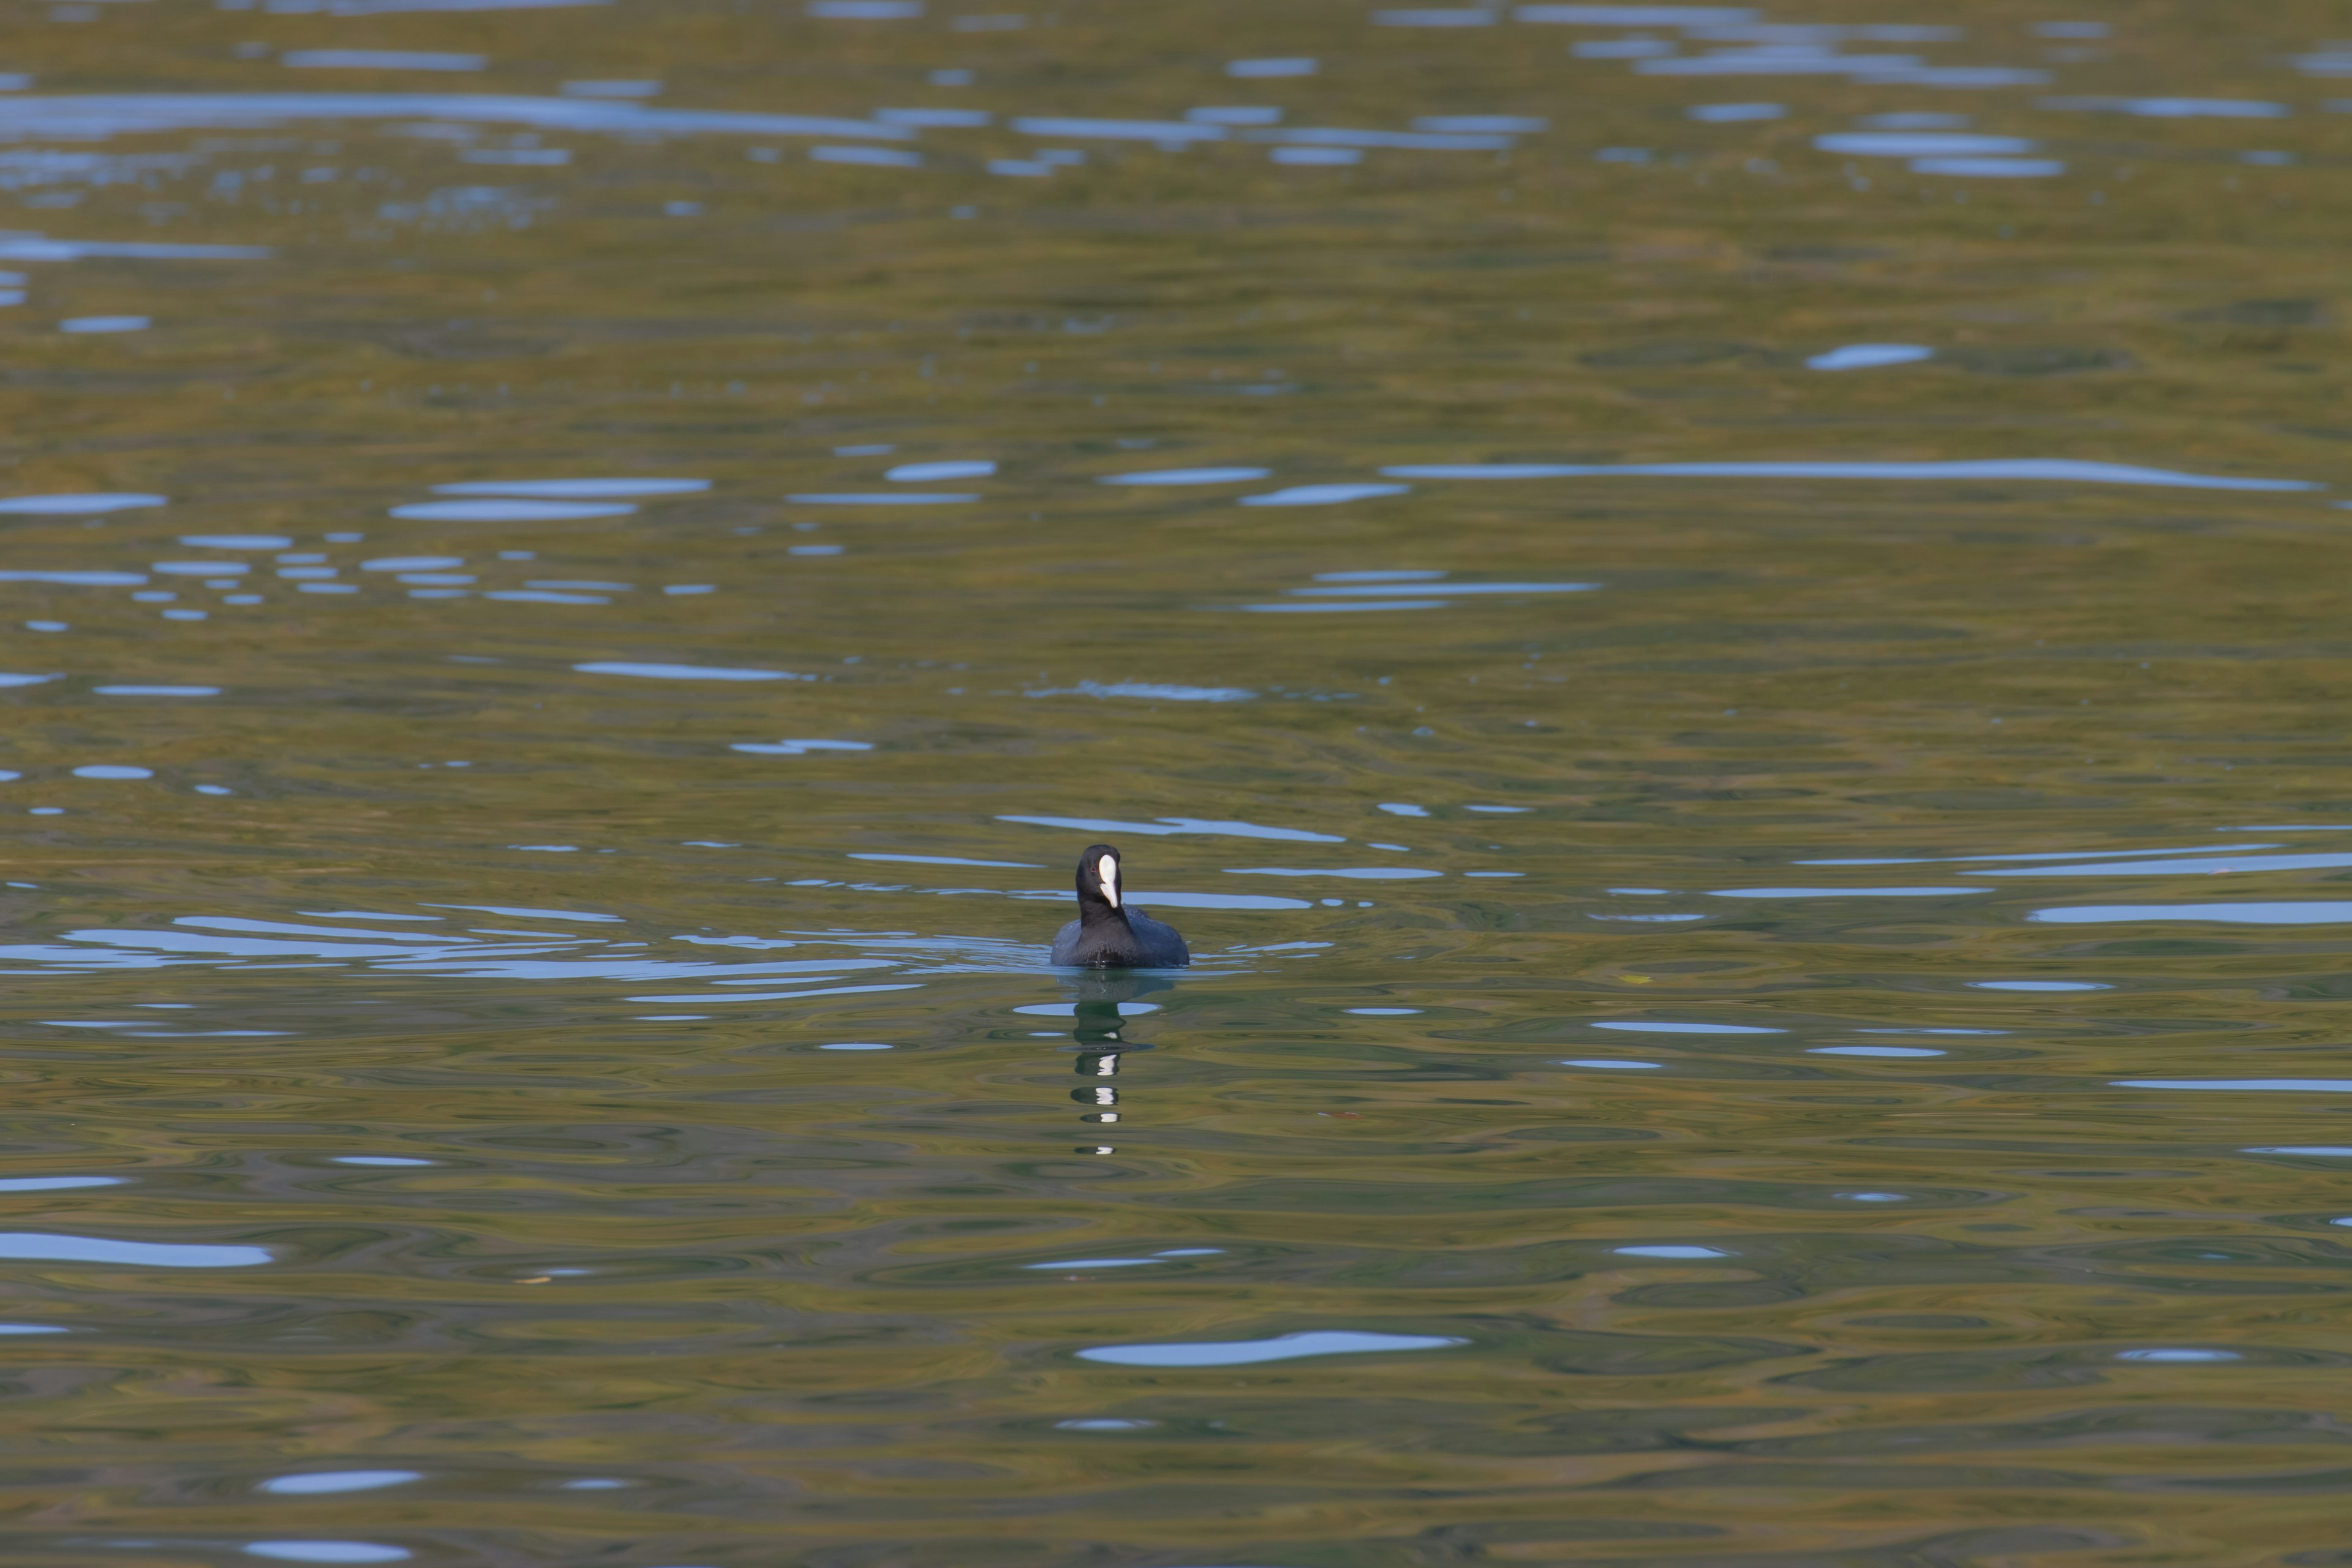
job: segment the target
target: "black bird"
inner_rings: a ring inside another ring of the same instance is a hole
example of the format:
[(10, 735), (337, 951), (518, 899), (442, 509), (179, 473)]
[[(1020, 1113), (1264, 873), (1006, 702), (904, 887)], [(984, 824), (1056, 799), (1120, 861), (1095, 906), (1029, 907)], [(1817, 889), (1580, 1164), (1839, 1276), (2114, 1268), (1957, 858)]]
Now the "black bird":
[(1053, 942), (1051, 961), (1055, 965), (1098, 968), (1171, 968), (1190, 966), (1190, 952), (1181, 934), (1171, 927), (1124, 904), (1121, 889), (1119, 852), (1112, 846), (1098, 843), (1083, 851), (1075, 879), (1080, 917), (1063, 927)]

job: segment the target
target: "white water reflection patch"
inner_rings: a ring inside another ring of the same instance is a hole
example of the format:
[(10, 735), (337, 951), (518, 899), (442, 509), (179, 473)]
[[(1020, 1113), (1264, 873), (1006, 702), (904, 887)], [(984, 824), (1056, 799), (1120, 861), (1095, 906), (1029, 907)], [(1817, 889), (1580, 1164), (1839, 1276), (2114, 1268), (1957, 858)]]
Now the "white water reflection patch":
[(1289, 487), (1279, 490), (1242, 498), (1240, 505), (1257, 507), (1282, 507), (1338, 504), (1355, 500), (1384, 498), (1406, 493), (1412, 487), (1405, 485), (1362, 483), (1328, 483)]
[(320, 927), (234, 917), (176, 916), (173, 924), (193, 928), (275, 935), (321, 936), (332, 939), (361, 937), (390, 942), (438, 944), (453, 940), (446, 934), (406, 931), (380, 931), (362, 927)]
[(1909, 166), (1912, 173), (1965, 178), (2049, 178), (2065, 174), (2067, 165), (2062, 161), (2050, 159), (1984, 157), (1924, 157), (1912, 160)]
[(0, 1233), (0, 1259), (108, 1264), (141, 1268), (203, 1268), (255, 1267), (274, 1261), (273, 1255), (264, 1248), (246, 1246), (145, 1243), (102, 1237), (42, 1233)]
[[(299, 967), (350, 963), (384, 973), (402, 973), (529, 982), (614, 982), (629, 984), (800, 984), (834, 976), (806, 973), (897, 966), (912, 957), (962, 972), (1034, 973), (1037, 951), (1023, 944), (950, 937), (916, 938), (891, 934), (813, 933), (807, 941), (681, 936), (679, 942), (761, 949), (816, 945), (864, 950), (877, 956), (814, 961), (719, 963), (652, 956), (642, 941), (612, 941), (625, 931), (567, 931), (481, 927), (435, 944), (385, 939), (385, 933), (354, 931), (341, 933), (355, 940), (213, 934), (199, 930), (79, 930), (56, 943), (0, 945), (0, 957), (68, 972), (95, 973), (194, 964), (234, 967), (251, 961), (320, 960)], [(619, 923), (617, 916), (499, 906), (486, 911), (515, 918)], [(1066, 890), (1011, 896), (1066, 900)], [(129, 1029), (149, 1021), (109, 1020), (104, 1027)]]
[(803, 738), (783, 740), (774, 742), (739, 742), (730, 744), (730, 750), (740, 752), (764, 755), (803, 755), (823, 752), (861, 752), (875, 750), (873, 743), (844, 740)]
[[(259, 259), (276, 254), (268, 247), (200, 245), (161, 242), (71, 241), (22, 234), (0, 237), (0, 261), (70, 261), (94, 257), (146, 259)], [(0, 99), (0, 119), (6, 118), (6, 110), (27, 100)]]
[(992, 460), (940, 460), (897, 465), (887, 471), (884, 478), (893, 482), (914, 483), (990, 477), (996, 473), (998, 465)]
[(293, 68), (446, 71), (478, 71), (488, 67), (487, 56), (451, 52), (349, 48), (289, 50), (279, 56), (279, 65)]
[(872, 110), (872, 118), (882, 122), (921, 128), (980, 128), (993, 123), (994, 114), (984, 110), (940, 107), (912, 108), (886, 108)]
[(1967, 132), (1915, 131), (1867, 131), (1827, 133), (1814, 137), (1813, 145), (1821, 151), (1850, 155), (1914, 158), (1917, 157), (2013, 155), (2035, 151), (2036, 143), (2025, 138)]
[(1949, 1054), (1940, 1049), (1886, 1046), (1839, 1046), (1809, 1048), (1808, 1053), (1843, 1057), (1899, 1058), (1921, 1058), (1943, 1057)]
[(709, 491), (709, 480), (694, 479), (612, 478), (470, 481), (435, 485), (435, 494), (462, 497), (509, 497), (543, 500), (584, 500), (683, 495)]
[(1470, 464), (1397, 466), (1380, 470), (1399, 479), (1440, 479), (1640, 477), (1688, 478), (1826, 479), (1924, 481), (2012, 480), (2095, 483), (2221, 490), (2308, 491), (2326, 488), (2313, 481), (2197, 474), (2137, 466), (2069, 459), (1989, 459), (1927, 462), (1764, 461), (1615, 465), (1564, 464)]
[[(206, 935), (195, 931), (87, 928), (63, 933), (66, 941), (149, 954), (187, 954), (226, 958), (309, 957), (344, 959), (387, 958), (447, 954), (469, 944), (469, 939), (456, 939), (446, 947), (418, 948), (366, 942), (309, 942), (229, 935)], [(0, 954), (28, 960), (67, 956), (71, 951), (17, 946), (0, 949)], [(102, 962), (102, 955), (94, 950), (82, 955), (87, 962)]]
[[(1591, 582), (1467, 582), (1444, 581), (1425, 583), (1426, 590), (1454, 595), (1531, 595), (1588, 592), (1601, 588), (1601, 584)], [(1288, 590), (1298, 596), (1361, 597), (1395, 593), (1394, 585), (1362, 584), (1311, 586)]]
[(423, 1472), (401, 1469), (367, 1469), (293, 1474), (271, 1478), (257, 1484), (255, 1489), (268, 1494), (286, 1496), (328, 1495), (383, 1489), (424, 1479)]
[(374, 1542), (332, 1540), (278, 1540), (253, 1542), (242, 1549), (247, 1554), (273, 1561), (333, 1564), (362, 1564), (407, 1561), (413, 1554), (404, 1548)]
[(482, 499), (417, 503), (394, 507), (388, 515), (399, 520), (451, 522), (537, 522), (579, 521), (630, 515), (638, 510), (634, 504), (617, 501), (563, 500), (488, 497)]
[(2288, 117), (2292, 111), (2288, 106), (2270, 101), (2173, 97), (2122, 98), (2053, 98), (2042, 100), (2042, 108), (2066, 110), (2102, 110), (2149, 118), (2174, 118), (2273, 119)]
[(1242, 868), (1227, 868), (1224, 874), (1266, 876), (1329, 878), (1358, 880), (1384, 881), (1420, 879), (1443, 877), (1444, 873), (1437, 870), (1399, 867), (1378, 868), (1303, 868), (1261, 867)]
[(859, 145), (821, 145), (810, 148), (807, 154), (813, 162), (890, 167), (919, 167), (925, 161), (920, 153), (900, 149), (871, 147)]
[(1589, 1026), (1595, 1028), (1628, 1032), (1729, 1036), (1778, 1035), (1787, 1033), (1784, 1029), (1762, 1026), (1642, 1020), (1622, 1020), (1618, 1021), (1594, 1021)]
[(1013, 131), (1033, 137), (1145, 141), (1166, 144), (1223, 140), (1226, 134), (1222, 127), (1186, 121), (1141, 121), (1067, 117), (1021, 117), (1011, 121)]
[(18, 496), (0, 500), (0, 514), (25, 515), (94, 515), (167, 504), (167, 496), (125, 492), (121, 493), (66, 493)]
[(1343, 837), (1297, 829), (1264, 826), (1244, 821), (1171, 817), (1145, 823), (1116, 819), (1014, 815), (998, 816), (996, 820), (1092, 833), (1123, 833), (1149, 836), (1198, 834), (1296, 842), (1345, 843)]
[[(1157, 891), (1153, 892), (1132, 892), (1128, 895), (1130, 905), (1140, 909), (1147, 906), (1234, 910), (1301, 910), (1314, 907), (1310, 901), (1266, 895)], [(1067, 897), (1066, 891), (1054, 896)]]
[(1266, 479), (1271, 471), (1261, 468), (1227, 467), (1183, 468), (1135, 472), (1099, 477), (1097, 483), (1141, 487), (1174, 487), (1224, 484), (1253, 481)]
[(1227, 76), (1238, 79), (1264, 79), (1312, 76), (1319, 71), (1319, 60), (1310, 57), (1283, 57), (1237, 59), (1227, 62), (1224, 69)]
[(1290, 127), (1272, 130), (1245, 132), (1243, 138), (1250, 142), (1298, 143), (1289, 151), (1381, 149), (1432, 151), (1507, 151), (1517, 143), (1512, 135), (1404, 132), (1342, 127)]
[(650, 679), (740, 682), (779, 680), (815, 681), (815, 676), (771, 669), (629, 661), (594, 661), (572, 665), (575, 672), (613, 675)]
[(1023, 695), (1032, 698), (1076, 695), (1102, 698), (1123, 698), (1151, 700), (1226, 702), (1251, 700), (1258, 694), (1247, 689), (1191, 686), (1169, 683), (1134, 682), (1100, 683), (1087, 679), (1073, 687), (1025, 690)]
[(2105, 875), (2126, 876), (2210, 875), (2289, 869), (2335, 868), (2352, 866), (2352, 853), (2309, 853), (2273, 855), (2236, 855), (2226, 858), (2106, 861), (2051, 866), (2014, 867), (1962, 872), (1972, 877), (2039, 878)]
[(1838, 372), (1916, 363), (1934, 358), (1935, 350), (1922, 345), (1885, 343), (1860, 343), (1842, 346), (1807, 359), (1808, 367), (1817, 371)]
[(1155, 1429), (1160, 1423), (1144, 1419), (1099, 1417), (1096, 1418), (1075, 1418), (1055, 1422), (1055, 1428), (1061, 1430), (1089, 1432), (1130, 1432)]
[[(840, 137), (874, 140), (906, 139), (911, 131), (874, 121), (828, 117), (719, 110), (666, 110), (629, 101), (520, 95), (291, 91), (236, 93), (107, 93), (0, 97), (0, 134), (13, 140), (48, 137), (85, 140), (210, 128), (244, 130), (302, 121), (394, 120), (515, 124), (537, 129), (659, 137), (699, 133)], [(71, 259), (83, 255), (249, 257), (270, 254), (259, 247), (37, 241), (57, 247), (26, 258)], [(0, 245), (0, 259), (13, 253)]]
[(2262, 902), (2081, 906), (2048, 908), (2032, 911), (2026, 918), (2035, 923), (2199, 922), (2262, 925), (2328, 924), (2352, 922), (2352, 901), (2310, 900)]
[(446, 904), (427, 906), (493, 914), (509, 918), (531, 919), (549, 919), (581, 922), (620, 923), (622, 917), (605, 913), (520, 906), (496, 906)]
[(1311, 1331), (1256, 1341), (1148, 1344), (1100, 1347), (1076, 1352), (1077, 1359), (1109, 1364), (1161, 1367), (1196, 1367), (1242, 1365), (1326, 1355), (1443, 1349), (1467, 1345), (1468, 1340), (1447, 1336), (1409, 1335), (1352, 1331)]
[(1695, 1245), (1638, 1245), (1612, 1247), (1612, 1252), (1619, 1256), (1676, 1260), (1696, 1260), (1726, 1258), (1736, 1255), (1724, 1249)]
[(1841, 888), (1791, 887), (1706, 890), (1708, 897), (1743, 899), (1809, 899), (1882, 897), (1916, 898), (1978, 894), (1992, 890), (1981, 888), (1940, 886)]

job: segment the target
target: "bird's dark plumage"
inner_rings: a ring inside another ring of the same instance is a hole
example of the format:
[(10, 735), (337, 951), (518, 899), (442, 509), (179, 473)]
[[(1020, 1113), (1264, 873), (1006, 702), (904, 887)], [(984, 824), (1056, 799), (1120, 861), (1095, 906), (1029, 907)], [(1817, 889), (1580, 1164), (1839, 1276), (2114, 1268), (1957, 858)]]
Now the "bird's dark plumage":
[(1119, 853), (1114, 847), (1099, 843), (1086, 849), (1079, 862), (1076, 880), (1080, 916), (1061, 929), (1053, 944), (1051, 961), (1055, 965), (1099, 968), (1171, 968), (1190, 966), (1190, 952), (1181, 936), (1173, 928), (1125, 903), (1120, 878)]

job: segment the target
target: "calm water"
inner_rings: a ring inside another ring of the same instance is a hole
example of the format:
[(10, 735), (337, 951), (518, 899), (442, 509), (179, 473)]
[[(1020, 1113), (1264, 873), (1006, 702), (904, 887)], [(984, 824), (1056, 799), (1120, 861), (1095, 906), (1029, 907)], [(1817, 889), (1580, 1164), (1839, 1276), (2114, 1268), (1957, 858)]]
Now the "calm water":
[[(1, 1562), (161, 1568), (263, 1562), (705, 1568), (1429, 1568), (1458, 1563), (1867, 1568), (2350, 1563), (2352, 741), (2352, 435), (2342, 333), (2352, 26), (2333, 5), (1447, 8), (1187, 0), (990, 15), (886, 0), (153, 0), (9, 6), (0, 149), (6, 864), (0, 1215)], [(1199, 958), (1187, 973), (1084, 979), (1045, 966), (1079, 847), (1105, 837)]]

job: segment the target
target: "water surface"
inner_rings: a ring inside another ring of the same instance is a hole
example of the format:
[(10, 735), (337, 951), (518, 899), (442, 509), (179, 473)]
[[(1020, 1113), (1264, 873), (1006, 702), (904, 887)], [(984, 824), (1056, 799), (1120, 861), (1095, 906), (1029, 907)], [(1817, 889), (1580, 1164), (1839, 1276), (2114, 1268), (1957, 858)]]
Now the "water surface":
[[(0, 386), (6, 1043), (0, 1237), (7, 1562), (179, 1567), (261, 1561), (699, 1568), (1427, 1568), (1468, 1562), (1769, 1568), (2340, 1563), (2352, 1200), (2345, 686), (2351, 462), (2340, 322), (2352, 62), (2334, 8), (1717, 6), (1079, 5), (1013, 15), (898, 0), (248, 0), (16, 5), (0, 105)], [(1045, 967), (1078, 849), (1105, 837), (1198, 956), (1186, 973), (1083, 978)]]

